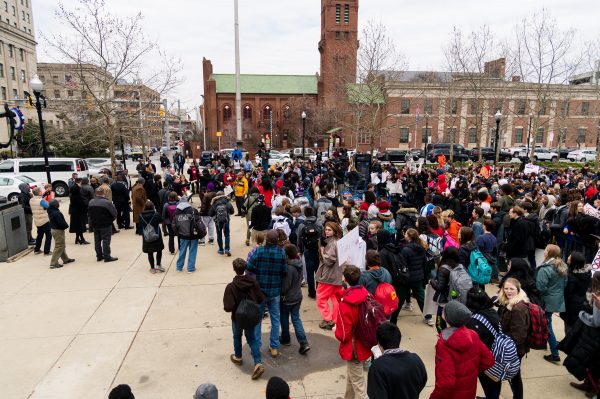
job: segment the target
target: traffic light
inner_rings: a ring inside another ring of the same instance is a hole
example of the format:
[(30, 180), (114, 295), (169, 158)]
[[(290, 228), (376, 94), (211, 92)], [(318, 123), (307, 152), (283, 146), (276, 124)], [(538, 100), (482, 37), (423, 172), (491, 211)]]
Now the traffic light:
[(164, 118), (165, 114), (165, 112), (162, 106), (159, 109), (159, 114), (161, 118)]

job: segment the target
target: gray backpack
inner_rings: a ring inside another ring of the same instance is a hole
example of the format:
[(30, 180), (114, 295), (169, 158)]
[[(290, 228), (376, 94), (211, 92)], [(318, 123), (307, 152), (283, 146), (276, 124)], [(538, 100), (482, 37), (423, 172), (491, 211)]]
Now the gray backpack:
[(469, 291), (473, 286), (472, 280), (467, 271), (463, 265), (460, 264), (451, 270), (449, 278), (449, 285), (448, 302), (454, 300), (458, 300), (465, 305), (467, 300), (467, 295)]
[(149, 242), (154, 242), (160, 239), (160, 236), (156, 228), (151, 224), (154, 218), (154, 214), (149, 221), (146, 221), (146, 220), (140, 217), (140, 220), (144, 222), (146, 224), (142, 231), (144, 241)]

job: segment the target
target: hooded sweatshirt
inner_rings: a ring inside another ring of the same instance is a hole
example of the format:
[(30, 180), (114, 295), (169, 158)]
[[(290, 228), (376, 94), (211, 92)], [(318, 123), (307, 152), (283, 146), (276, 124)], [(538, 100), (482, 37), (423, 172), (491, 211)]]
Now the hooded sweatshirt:
[(302, 283), (302, 273), (303, 265), (301, 259), (287, 259), (288, 268), (288, 272), (283, 280), (281, 290), (282, 298), (282, 302), (287, 305), (294, 305), (298, 303), (302, 300), (301, 281)]
[(443, 330), (439, 337), (436, 347), (435, 387), (429, 399), (473, 399), (476, 395), (478, 374), (495, 365), (495, 360), (493, 355), (480, 339), (477, 333), (464, 326), (457, 328), (451, 327)]
[(374, 295), (378, 285), (383, 282), (391, 284), (392, 282), (392, 278), (390, 272), (384, 268), (377, 266), (372, 266), (369, 270), (363, 271), (359, 280), (359, 284), (364, 286), (370, 294)]
[(231, 282), (226, 286), (223, 299), (224, 309), (227, 312), (231, 312), (232, 321), (234, 318), (235, 312), (241, 300), (247, 298), (259, 303), (263, 301), (265, 297), (260, 288), (256, 279), (246, 275), (236, 275)]
[(19, 203), (22, 205), (25, 214), (32, 214), (32, 210), (30, 204), (31, 195), (30, 192), (31, 190), (29, 184), (25, 183), (19, 183), (18, 187), (20, 191), (19, 199)]
[(360, 341), (354, 338), (354, 331), (357, 325), (359, 316), (359, 305), (365, 301), (368, 295), (368, 291), (361, 285), (357, 285), (349, 288), (344, 291), (340, 300), (336, 322), (335, 337), (340, 341), (339, 352), (342, 359), (348, 361), (354, 360), (365, 361), (371, 357), (371, 348), (367, 348), (362, 345)]
[(189, 240), (199, 238), (194, 234), (193, 225), (194, 216), (198, 212), (188, 203), (187, 198), (183, 197), (179, 201), (171, 222), (172, 229), (179, 238)]

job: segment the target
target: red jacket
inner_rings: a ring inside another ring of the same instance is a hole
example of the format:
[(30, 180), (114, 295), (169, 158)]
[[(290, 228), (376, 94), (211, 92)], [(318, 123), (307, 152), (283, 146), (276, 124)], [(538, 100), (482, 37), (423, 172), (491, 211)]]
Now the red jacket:
[(592, 201), (593, 198), (598, 192), (597, 188), (593, 186), (589, 186), (585, 193), (585, 196), (588, 201)]
[[(347, 361), (354, 360), (365, 361), (371, 357), (371, 348), (366, 348), (357, 340), (353, 338), (353, 331), (358, 321), (359, 309), (359, 305), (365, 301), (368, 295), (368, 292), (363, 285), (348, 288), (342, 293), (338, 310), (335, 332), (335, 337), (340, 341), (339, 352), (342, 359)], [(353, 344), (353, 340), (356, 352), (354, 355)]]
[(476, 395), (478, 374), (493, 366), (495, 362), (493, 355), (474, 331), (463, 326), (455, 330), (448, 338), (449, 329), (442, 331), (436, 344), (435, 373), (435, 387), (429, 399), (473, 399)]

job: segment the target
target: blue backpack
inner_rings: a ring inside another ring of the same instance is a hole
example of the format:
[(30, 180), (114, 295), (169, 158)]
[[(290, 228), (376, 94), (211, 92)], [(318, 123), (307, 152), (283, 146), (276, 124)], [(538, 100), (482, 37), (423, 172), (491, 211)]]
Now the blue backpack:
[(492, 270), (487, 259), (484, 255), (478, 248), (474, 248), (471, 252), (469, 265), (467, 270), (473, 282), (477, 284), (484, 285), (489, 283), (491, 278)]
[(471, 317), (478, 321), (488, 329), (494, 337), (494, 341), (491, 350), (495, 360), (495, 365), (485, 371), (485, 373), (489, 378), (497, 382), (512, 379), (518, 373), (521, 363), (517, 353), (517, 348), (513, 339), (503, 333), (500, 324), (498, 327), (498, 331), (493, 327), (485, 317), (479, 314), (475, 314)]

